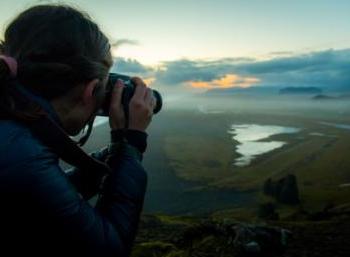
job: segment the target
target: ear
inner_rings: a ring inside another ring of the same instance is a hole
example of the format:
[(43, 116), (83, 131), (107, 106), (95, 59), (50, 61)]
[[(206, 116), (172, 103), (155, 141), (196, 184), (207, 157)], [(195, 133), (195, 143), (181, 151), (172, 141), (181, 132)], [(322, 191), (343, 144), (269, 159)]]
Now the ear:
[(90, 105), (94, 102), (96, 101), (95, 92), (98, 86), (99, 82), (99, 80), (97, 79), (95, 79), (90, 81), (86, 84), (85, 85), (83, 90), (83, 94), (82, 98), (84, 105)]

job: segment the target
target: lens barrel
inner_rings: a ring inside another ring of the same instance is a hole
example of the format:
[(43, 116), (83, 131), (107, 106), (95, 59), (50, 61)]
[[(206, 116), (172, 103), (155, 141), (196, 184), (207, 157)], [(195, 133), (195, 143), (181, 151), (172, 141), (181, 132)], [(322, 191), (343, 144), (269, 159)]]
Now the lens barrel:
[[(98, 113), (99, 116), (109, 116), (109, 111), (111, 99), (112, 92), (115, 85), (118, 79), (122, 80), (124, 84), (124, 87), (121, 101), (126, 115), (128, 115), (128, 106), (131, 99), (135, 91), (136, 86), (134, 84), (131, 80), (131, 77), (130, 77), (126, 75), (114, 73), (109, 73), (109, 76), (106, 88), (106, 92), (105, 99), (103, 103), (102, 107)], [(162, 106), (162, 98), (159, 92), (155, 90), (152, 90), (153, 96), (156, 102), (156, 104), (153, 110), (154, 115), (155, 114), (157, 113), (161, 110)]]

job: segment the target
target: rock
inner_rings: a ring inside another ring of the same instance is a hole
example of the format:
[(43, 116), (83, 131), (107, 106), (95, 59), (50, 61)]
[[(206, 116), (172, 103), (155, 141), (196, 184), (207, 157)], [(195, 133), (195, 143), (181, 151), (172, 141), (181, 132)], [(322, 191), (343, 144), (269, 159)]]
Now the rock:
[(187, 229), (183, 235), (183, 241), (181, 248), (189, 249), (189, 253), (196, 253), (196, 256), (228, 256), (232, 257), (237, 256), (249, 256), (253, 255), (264, 256), (279, 256), (285, 249), (290, 234), (287, 230), (275, 227), (265, 226), (261, 226), (243, 223), (230, 223), (232, 224), (210, 221), (210, 220)]
[(276, 213), (276, 208), (274, 204), (272, 203), (264, 203), (259, 206), (258, 213), (258, 217), (261, 218), (271, 220), (278, 220), (279, 218), (279, 216), (277, 212)]
[(283, 181), (281, 187), (278, 197), (278, 199), (281, 203), (290, 204), (297, 204), (300, 202), (299, 198), (299, 194), (295, 175), (289, 174), (283, 179), (281, 180)]
[(255, 254), (260, 252), (261, 250), (260, 246), (257, 242), (253, 241), (250, 242), (244, 245), (245, 252), (246, 251), (250, 253), (255, 253)]
[(265, 182), (263, 188), (263, 190), (264, 194), (269, 195), (274, 195), (274, 191), (272, 179), (270, 178), (268, 178)]
[(269, 195), (273, 197), (280, 202), (286, 204), (296, 204), (300, 203), (299, 194), (296, 176), (292, 174), (288, 174), (288, 175), (282, 178), (275, 182), (270, 178), (265, 181), (263, 188), (263, 192), (267, 195)]

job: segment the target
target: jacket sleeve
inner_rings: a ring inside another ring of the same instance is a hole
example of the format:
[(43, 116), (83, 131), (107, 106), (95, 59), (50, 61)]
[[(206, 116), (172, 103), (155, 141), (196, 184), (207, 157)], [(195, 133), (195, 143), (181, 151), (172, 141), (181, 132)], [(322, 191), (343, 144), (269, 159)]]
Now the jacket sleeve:
[(52, 158), (46, 158), (42, 157), (39, 166), (37, 157), (33, 163), (27, 162), (27, 169), (32, 169), (32, 181), (30, 191), (38, 205), (47, 212), (55, 229), (54, 233), (62, 234), (68, 240), (74, 241), (74, 246), (83, 250), (90, 256), (118, 256), (122, 257), (129, 256), (136, 233), (139, 219), (143, 204), (147, 181), (147, 176), (146, 172), (142, 166), (140, 156), (135, 148), (128, 144), (124, 144), (118, 153), (110, 156), (112, 173), (105, 179), (102, 193), (95, 208), (89, 205), (80, 195), (60, 167), (57, 162), (53, 162)]
[[(98, 194), (103, 179), (106, 174), (104, 174), (95, 170), (81, 170), (75, 167), (69, 169), (65, 171), (67, 176), (72, 184), (74, 185), (76, 189), (82, 196), (86, 201)], [(91, 153), (91, 157), (103, 162), (105, 162), (108, 155), (108, 146), (98, 151)]]
[[(66, 171), (67, 176), (80, 194), (81, 194), (84, 199), (88, 200), (93, 197), (99, 192), (102, 181), (105, 175), (102, 173), (95, 170), (81, 170), (77, 168), (72, 168)], [(137, 149), (140, 154), (139, 155), (140, 161), (142, 161), (142, 155), (145, 151), (147, 147), (147, 133), (134, 130), (127, 130), (126, 132), (123, 130), (111, 130), (111, 142), (120, 142), (125, 138), (129, 144)], [(106, 162), (109, 152), (108, 146), (102, 149), (91, 154), (90, 153), (91, 157), (103, 162)]]

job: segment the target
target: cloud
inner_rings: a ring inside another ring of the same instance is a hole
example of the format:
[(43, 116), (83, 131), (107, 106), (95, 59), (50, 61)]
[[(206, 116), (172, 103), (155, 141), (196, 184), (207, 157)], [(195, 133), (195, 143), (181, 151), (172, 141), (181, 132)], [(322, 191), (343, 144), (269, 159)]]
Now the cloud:
[(194, 61), (184, 59), (170, 62), (163, 63), (163, 69), (159, 70), (156, 74), (157, 82), (161, 84), (168, 85), (177, 85), (189, 81), (210, 81), (219, 78), (221, 75), (219, 71), (214, 69), (212, 65), (207, 65), (206, 62)]
[(238, 65), (236, 68), (238, 73), (243, 74), (253, 74), (261, 79), (261, 83), (272, 85), (282, 85), (311, 86), (330, 87), (346, 87), (350, 89), (350, 76), (349, 72), (350, 68), (350, 49), (345, 49), (343, 50), (329, 50), (282, 58), (276, 58), (271, 60), (258, 62), (249, 63), (245, 65)]
[(189, 81), (188, 83), (191, 87), (204, 89), (225, 88), (237, 87), (244, 88), (249, 87), (254, 84), (258, 83), (260, 80), (256, 78), (252, 77), (243, 77), (236, 74), (226, 74), (226, 75), (218, 79), (213, 80), (209, 82), (197, 81)]
[(116, 49), (123, 45), (139, 45), (139, 41), (135, 40), (127, 39), (121, 39), (117, 40), (113, 43), (111, 44), (113, 48), (117, 48)]
[(225, 58), (214, 60), (206, 61), (208, 60), (192, 60), (184, 59), (166, 62), (162, 63), (163, 68), (157, 71), (156, 76), (158, 83), (171, 86), (178, 85), (185, 82), (192, 81), (200, 81), (209, 82), (221, 78), (227, 74), (235, 74), (234, 67), (239, 64), (249, 63), (254, 61), (256, 59), (243, 57), (241, 58)]
[(290, 56), (279, 56), (263, 61), (250, 58), (225, 58), (213, 60), (193, 60), (185, 59), (163, 62), (159, 68), (154, 68), (146, 66), (134, 59), (117, 58), (112, 71), (145, 78), (148, 83), (160, 89), (180, 89), (188, 87), (199, 89), (204, 89), (236, 87), (248, 87), (252, 85), (262, 87), (311, 86), (315, 86), (330, 89), (343, 89), (350, 90), (350, 49), (336, 50), (330, 50), (322, 51)]
[(226, 88), (230, 83), (233, 87), (238, 86), (248, 86), (252, 85), (281, 87), (286, 86), (315, 86), (331, 88), (346, 88), (350, 90), (350, 49), (336, 50), (331, 49), (323, 51), (285, 57), (276, 57), (269, 60), (260, 61), (249, 58), (227, 58), (209, 61), (201, 60), (192, 60), (184, 59), (163, 63), (163, 68), (155, 72), (156, 83), (160, 85), (172, 87), (183, 86), (189, 83), (192, 87), (201, 88)]
[(141, 77), (146, 84), (146, 85), (150, 86), (154, 83), (156, 79), (154, 76), (154, 69), (150, 67), (144, 65), (134, 59), (118, 58), (114, 59), (114, 64), (111, 70), (111, 72), (128, 75), (131, 76), (136, 76)]
[(114, 64), (111, 70), (113, 72), (120, 73), (124, 73), (132, 75), (137, 74), (140, 76), (145, 75), (145, 74), (150, 72), (152, 69), (142, 64), (136, 60), (135, 59), (117, 58), (114, 60)]
[(149, 86), (153, 84), (156, 79), (155, 77), (146, 77), (148, 78), (143, 78), (143, 80), (145, 83), (145, 84)]
[(291, 51), (277, 51), (273, 52), (270, 52), (269, 55), (274, 56), (282, 56), (291, 55), (294, 53)]
[(272, 73), (298, 71), (327, 70), (334, 69), (338, 69), (340, 64), (344, 64), (344, 55), (349, 55), (350, 52), (346, 51), (341, 51), (327, 50), (327, 51), (311, 53), (297, 56), (287, 57), (281, 58), (277, 58), (270, 60), (253, 63), (240, 67), (241, 69), (246, 71), (250, 73), (258, 74), (263, 73)]

